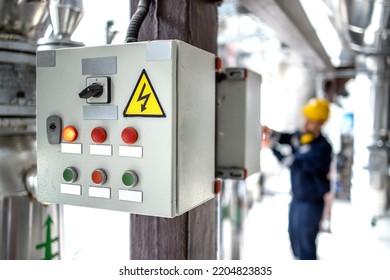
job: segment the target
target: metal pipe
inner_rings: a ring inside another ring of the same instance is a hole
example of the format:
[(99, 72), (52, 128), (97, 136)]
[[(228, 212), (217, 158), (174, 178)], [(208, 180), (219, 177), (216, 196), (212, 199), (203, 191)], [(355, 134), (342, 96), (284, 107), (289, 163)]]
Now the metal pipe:
[(78, 25), (84, 15), (83, 4), (83, 0), (50, 0), (48, 7), (50, 16), (50, 20), (53, 30), (49, 38), (41, 38), (38, 42), (38, 50), (50, 50), (67, 47), (80, 47), (85, 45), (81, 42), (76, 42), (71, 40), (71, 37)]
[(36, 164), (35, 136), (17, 135), (15, 136), (0, 136), (0, 217), (0, 259), (56, 259), (60, 258), (61, 250), (62, 234), (60, 226), (60, 222), (62, 218), (62, 206), (56, 205), (43, 205), (32, 198), (32, 194), (26, 189), (25, 183), (34, 186), (34, 171)]
[(349, 43), (351, 48), (359, 52), (370, 54), (390, 54), (390, 28), (389, 24), (390, 10), (390, 0), (332, 0), (337, 2), (339, 8), (338, 12), (341, 18), (341, 22), (340, 26), (343, 30), (344, 35)]
[(46, 1), (35, 0), (25, 1), (27, 0), (19, 1), (0, 0), (0, 40), (15, 41), (24, 41), (35, 42), (38, 38), (42, 37), (50, 24), (48, 14), (47, 5)]
[(65, 38), (69, 38), (73, 33), (77, 27), (82, 18), (84, 13), (83, 8), (83, 0), (50, 0), (49, 8), (50, 18), (53, 29), (53, 34), (56, 38), (60, 39)]

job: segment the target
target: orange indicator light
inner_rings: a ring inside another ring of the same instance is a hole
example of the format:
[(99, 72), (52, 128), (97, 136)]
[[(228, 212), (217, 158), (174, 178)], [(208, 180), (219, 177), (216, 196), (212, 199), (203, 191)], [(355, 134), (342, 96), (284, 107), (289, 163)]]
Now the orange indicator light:
[(78, 133), (76, 128), (72, 126), (68, 126), (63, 129), (62, 134), (63, 139), (68, 142), (72, 142), (76, 140)]

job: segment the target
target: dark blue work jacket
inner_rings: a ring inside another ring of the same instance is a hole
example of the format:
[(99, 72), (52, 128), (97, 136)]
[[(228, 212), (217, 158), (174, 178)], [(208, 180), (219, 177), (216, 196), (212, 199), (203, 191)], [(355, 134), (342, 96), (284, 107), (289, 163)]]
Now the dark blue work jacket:
[(277, 133), (277, 142), (281, 144), (287, 144), (292, 148), (292, 153), (288, 155), (283, 155), (278, 149), (274, 148), (272, 149), (275, 155), (279, 160), (290, 168), (292, 194), (294, 198), (301, 200), (315, 202), (323, 201), (324, 194), (330, 191), (330, 182), (328, 173), (329, 173), (332, 154), (332, 148), (326, 138), (321, 134), (318, 137), (308, 144), (301, 144), (299, 140), (300, 136), (300, 131), (293, 134), (283, 133)]

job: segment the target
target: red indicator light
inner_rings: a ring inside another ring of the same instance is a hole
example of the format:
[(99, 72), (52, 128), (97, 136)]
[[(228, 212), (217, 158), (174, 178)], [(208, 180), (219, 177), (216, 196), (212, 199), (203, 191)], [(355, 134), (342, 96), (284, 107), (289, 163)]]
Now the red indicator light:
[(105, 183), (107, 179), (107, 176), (104, 170), (100, 169), (97, 169), (92, 172), (91, 178), (94, 184), (95, 183), (97, 185), (101, 185)]
[(214, 191), (216, 195), (219, 194), (222, 188), (222, 180), (217, 178), (215, 181), (215, 187)]
[(102, 143), (106, 140), (107, 136), (107, 134), (104, 128), (100, 127), (97, 127), (92, 130), (91, 135), (92, 140), (96, 143)]
[(137, 132), (134, 128), (130, 127), (126, 127), (122, 132), (121, 137), (124, 143), (129, 144), (133, 144), (137, 141), (138, 137), (138, 133)]
[(72, 126), (68, 126), (63, 129), (62, 134), (63, 139), (68, 142), (72, 142), (76, 140), (78, 133), (76, 128)]
[(244, 69), (244, 79), (246, 80), (248, 77), (248, 70), (246, 69)]
[(248, 170), (246, 169), (243, 170), (243, 176), (245, 180), (248, 176)]
[(217, 72), (221, 72), (222, 68), (222, 59), (220, 57), (216, 57), (215, 62), (215, 67)]

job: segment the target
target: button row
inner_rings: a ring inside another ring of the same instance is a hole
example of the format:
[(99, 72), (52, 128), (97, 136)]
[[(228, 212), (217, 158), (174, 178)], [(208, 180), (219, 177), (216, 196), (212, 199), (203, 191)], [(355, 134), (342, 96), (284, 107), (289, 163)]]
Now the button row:
[[(122, 182), (125, 186), (132, 187), (136, 186), (138, 182), (138, 177), (136, 172), (131, 170), (128, 170), (123, 173), (122, 178)], [(105, 170), (100, 168), (94, 170), (91, 174), (91, 178), (92, 182), (96, 185), (102, 185), (106, 183), (107, 181), (107, 174)], [(67, 167), (63, 172), (63, 178), (65, 182), (70, 183), (74, 183), (78, 178), (78, 173), (75, 167)]]
[[(138, 133), (137, 130), (131, 127), (126, 127), (128, 128), (123, 129), (121, 135), (121, 137), (124, 143), (129, 144), (133, 144), (137, 141), (138, 137)], [(98, 144), (104, 143), (107, 137), (107, 133), (105, 129), (101, 127), (95, 127), (91, 132), (91, 137), (92, 141)], [(67, 142), (73, 142), (77, 139), (78, 135), (78, 133), (77, 129), (73, 126), (67, 126), (63, 129), (62, 134), (62, 138)]]

